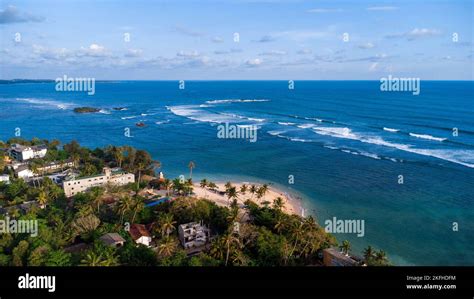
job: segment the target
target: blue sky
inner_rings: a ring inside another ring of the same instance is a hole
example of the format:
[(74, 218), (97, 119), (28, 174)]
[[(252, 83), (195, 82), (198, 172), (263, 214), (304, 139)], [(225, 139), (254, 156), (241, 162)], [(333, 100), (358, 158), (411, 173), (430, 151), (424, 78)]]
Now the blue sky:
[[(347, 80), (378, 79), (386, 75), (417, 77), (428, 80), (454, 79), (473, 80), (473, 1), (337, 1), (260, 0), (222, 1), (130, 1), (110, 0), (88, 1), (71, 0), (11, 1), (3, 0), (0, 5), (0, 78), (57, 78), (65, 74), (72, 77), (93, 77), (99, 79), (174, 80), (184, 79), (205, 80), (220, 79)], [(234, 33), (239, 33), (240, 41), (234, 42)], [(458, 42), (453, 42), (453, 33), (458, 33)], [(127, 32), (130, 37), (129, 41), (124, 40)], [(348, 41), (344, 41), (344, 33), (348, 34)]]

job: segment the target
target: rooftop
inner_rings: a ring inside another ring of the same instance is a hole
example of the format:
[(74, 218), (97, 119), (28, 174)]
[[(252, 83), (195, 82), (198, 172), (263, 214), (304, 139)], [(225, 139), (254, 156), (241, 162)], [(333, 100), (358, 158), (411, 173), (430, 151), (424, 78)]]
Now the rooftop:
[(147, 229), (146, 229), (145, 225), (141, 224), (132, 224), (130, 227), (130, 228), (129, 232), (133, 239), (136, 240), (143, 236), (147, 237), (151, 237), (151, 235)]
[(125, 242), (125, 239), (117, 233), (108, 233), (100, 237), (100, 240), (104, 242), (104, 243), (108, 245), (112, 245)]

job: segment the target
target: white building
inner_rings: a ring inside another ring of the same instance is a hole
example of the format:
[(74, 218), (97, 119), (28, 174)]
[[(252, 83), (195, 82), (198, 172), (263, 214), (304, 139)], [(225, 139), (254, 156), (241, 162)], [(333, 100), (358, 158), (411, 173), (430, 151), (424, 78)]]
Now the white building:
[(8, 184), (10, 183), (9, 177), (10, 176), (6, 174), (2, 175), (4, 174), (0, 175), (0, 182), (2, 182)]
[(26, 180), (30, 178), (34, 177), (34, 175), (33, 171), (31, 171), (27, 165), (22, 165), (18, 167), (17, 167), (14, 172), (17, 177)]
[(197, 249), (203, 246), (208, 242), (209, 238), (209, 234), (210, 232), (208, 228), (200, 223), (196, 222), (192, 222), (185, 224), (179, 225), (178, 229), (179, 239), (182, 245), (186, 249), (191, 249), (195, 248)]
[(66, 196), (69, 197), (74, 196), (75, 194), (83, 192), (92, 187), (103, 186), (109, 183), (115, 185), (125, 185), (129, 183), (133, 183), (135, 180), (135, 175), (131, 173), (127, 173), (119, 169), (111, 169), (105, 166), (102, 174), (91, 176), (74, 179), (70, 179), (63, 182), (63, 188)]
[(25, 146), (18, 144), (13, 144), (11, 148), (10, 149), (10, 156), (16, 160), (19, 161), (24, 161), (35, 158), (42, 158), (46, 155), (47, 151), (47, 147), (45, 146)]
[(142, 244), (148, 247), (149, 247), (152, 240), (151, 234), (150, 233), (143, 224), (131, 224), (129, 232), (133, 240), (138, 244)]

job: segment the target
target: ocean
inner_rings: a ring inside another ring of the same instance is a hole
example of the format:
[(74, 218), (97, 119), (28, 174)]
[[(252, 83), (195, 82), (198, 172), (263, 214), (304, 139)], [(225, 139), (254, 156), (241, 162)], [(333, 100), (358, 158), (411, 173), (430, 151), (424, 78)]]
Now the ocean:
[[(408, 92), (381, 92), (379, 81), (296, 81), (293, 89), (289, 89), (287, 81), (185, 81), (185, 89), (179, 89), (178, 81), (96, 81), (95, 95), (91, 96), (84, 92), (56, 92), (54, 83), (0, 84), (0, 139), (6, 141), (18, 132), (25, 138), (58, 139), (64, 143), (75, 139), (82, 145), (94, 148), (109, 145), (130, 145), (149, 151), (154, 158), (162, 162), (162, 169), (168, 178), (188, 174), (187, 165), (191, 159), (197, 165), (192, 174), (195, 180), (206, 178), (219, 181), (236, 180), (270, 182), (300, 197), (307, 214), (314, 214), (321, 225), (329, 218), (365, 220), (365, 233), (363, 237), (352, 234), (335, 234), (337, 240), (351, 240), (353, 253), (360, 254), (367, 245), (383, 249), (395, 265), (474, 265), (474, 81), (422, 81), (419, 96)], [(218, 126), (226, 123), (242, 127), (257, 126), (256, 143), (245, 139), (217, 138)], [(100, 107), (100, 113), (76, 114), (71, 109), (83, 106)], [(146, 127), (136, 127), (137, 122), (143, 122)]]

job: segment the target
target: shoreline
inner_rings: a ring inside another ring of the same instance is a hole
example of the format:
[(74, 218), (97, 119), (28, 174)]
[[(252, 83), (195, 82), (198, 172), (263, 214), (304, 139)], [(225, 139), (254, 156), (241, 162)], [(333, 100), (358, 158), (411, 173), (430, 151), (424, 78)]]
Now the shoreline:
[[(272, 185), (268, 187), (268, 191), (263, 197), (259, 199), (248, 191), (244, 194), (240, 193), (240, 187), (244, 184), (249, 187), (252, 185), (260, 186), (263, 184), (260, 184), (248, 181), (231, 181), (231, 184), (237, 189), (238, 193), (237, 201), (240, 205), (244, 205), (244, 203), (248, 198), (260, 206), (263, 206), (263, 201), (270, 201), (270, 207), (273, 203), (273, 200), (280, 196), (283, 200), (284, 206), (282, 210), (286, 213), (289, 214), (301, 215), (302, 204), (289, 193), (277, 188)], [(195, 182), (193, 185), (193, 192), (196, 197), (206, 199), (212, 201), (221, 206), (229, 206), (230, 201), (226, 196), (212, 191), (207, 188), (201, 187), (199, 182)], [(223, 192), (225, 191), (225, 182), (219, 181), (214, 182), (217, 186), (217, 190)]]

